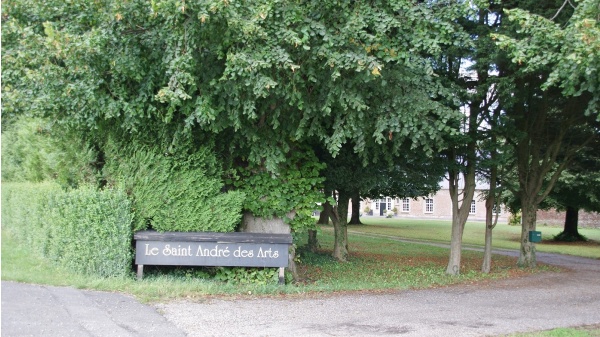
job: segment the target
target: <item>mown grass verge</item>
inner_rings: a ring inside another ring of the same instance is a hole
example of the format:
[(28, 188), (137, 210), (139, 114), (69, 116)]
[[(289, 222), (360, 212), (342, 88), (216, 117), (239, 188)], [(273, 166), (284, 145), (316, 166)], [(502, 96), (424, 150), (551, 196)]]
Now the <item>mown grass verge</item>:
[[(419, 220), (390, 218), (364, 217), (360, 219), (365, 225), (350, 226), (349, 230), (363, 233), (378, 234), (410, 239), (421, 240), (444, 243), (450, 243), (451, 225), (449, 221), (431, 220)], [(537, 230), (542, 232), (543, 242), (536, 244), (536, 250), (542, 252), (565, 254), (600, 259), (600, 229), (588, 228), (580, 228), (578, 232), (588, 238), (589, 242), (576, 242), (570, 243), (553, 241), (554, 236), (563, 230), (561, 227), (538, 226)], [(498, 224), (493, 231), (493, 247), (497, 248), (518, 250), (520, 246), (520, 240), (521, 230), (520, 226), (510, 226), (506, 224)], [(463, 245), (484, 246), (485, 224), (480, 222), (468, 222), (465, 227), (463, 238)]]
[(161, 269), (147, 272), (143, 280), (137, 281), (133, 272), (127, 277), (103, 277), (83, 275), (67, 270), (33, 254), (26, 246), (19, 242), (4, 228), (2, 234), (2, 279), (23, 282), (127, 293), (145, 302), (163, 301), (180, 298), (199, 299), (212, 296), (292, 296), (357, 291), (371, 291), (376, 292), (437, 287), (455, 284), (473, 283), (502, 278), (511, 277), (548, 270), (545, 266), (534, 271), (517, 269), (515, 258), (495, 256), (493, 272), (487, 275), (480, 273), (481, 254), (476, 252), (465, 252), (463, 259), (464, 265), (461, 276), (455, 277), (444, 274), (448, 253), (447, 249), (415, 244), (396, 242), (392, 240), (350, 235), (350, 258), (348, 263), (338, 263), (330, 256), (334, 237), (327, 231), (322, 231), (319, 236), (322, 249), (315, 254), (299, 248), (298, 264), (301, 281), (283, 286), (274, 284), (262, 285), (226, 283), (205, 278), (206, 270), (202, 268), (174, 268), (167, 271)]
[(532, 332), (511, 334), (505, 337), (600, 337), (600, 326), (598, 323), (597, 325), (577, 327), (575, 328), (559, 328), (551, 330), (543, 331)]

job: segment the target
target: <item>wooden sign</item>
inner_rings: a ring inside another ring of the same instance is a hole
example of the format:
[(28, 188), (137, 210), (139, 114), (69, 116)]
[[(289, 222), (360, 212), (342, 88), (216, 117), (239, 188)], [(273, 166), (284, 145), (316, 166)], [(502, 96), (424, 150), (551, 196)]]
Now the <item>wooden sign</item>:
[(136, 242), (136, 255), (135, 262), (138, 266), (138, 278), (143, 277), (143, 265), (150, 265), (213, 266), (269, 267), (280, 267), (280, 283), (284, 268), (288, 266), (289, 253), (289, 246), (292, 242), (291, 234), (249, 233), (240, 232), (226, 233), (198, 232), (189, 233), (179, 232), (167, 232), (161, 233), (153, 231), (141, 231), (134, 234)]

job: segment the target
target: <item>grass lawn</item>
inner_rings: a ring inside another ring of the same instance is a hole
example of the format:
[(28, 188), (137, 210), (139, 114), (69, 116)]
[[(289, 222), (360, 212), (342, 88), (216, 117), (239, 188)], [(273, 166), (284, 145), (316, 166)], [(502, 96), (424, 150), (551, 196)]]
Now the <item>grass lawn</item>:
[[(350, 225), (348, 230), (357, 232), (379, 234), (410, 239), (450, 243), (451, 226), (450, 221), (401, 219), (393, 218), (364, 217), (360, 218), (364, 225)], [(590, 242), (582, 243), (561, 243), (553, 241), (553, 237), (563, 230), (558, 227), (538, 226), (537, 230), (542, 232), (543, 242), (536, 245), (537, 251), (581, 256), (586, 257), (600, 259), (600, 229), (581, 228), (578, 232), (588, 238)], [(521, 230), (520, 226), (510, 226), (506, 224), (498, 224), (493, 231), (493, 248), (519, 249)], [(485, 226), (483, 222), (468, 222), (465, 227), (463, 238), (463, 245), (484, 246)]]
[(315, 254), (298, 248), (298, 271), (302, 281), (284, 286), (278, 286), (275, 281), (269, 285), (233, 284), (204, 278), (206, 268), (176, 268), (168, 271), (162, 270), (147, 271), (143, 280), (137, 282), (133, 270), (128, 278), (101, 278), (82, 275), (63, 269), (40, 257), (32, 255), (25, 246), (15, 241), (7, 231), (2, 230), (2, 279), (13, 281), (128, 293), (145, 302), (160, 301), (178, 298), (200, 298), (213, 295), (224, 296), (245, 296), (266, 295), (270, 296), (293, 295), (355, 291), (370, 291), (374, 292), (437, 287), (453, 284), (470, 283), (547, 271), (544, 267), (533, 271), (516, 269), (516, 258), (499, 256), (495, 258), (493, 271), (488, 275), (479, 272), (483, 254), (476, 252), (464, 252), (462, 274), (457, 277), (449, 276), (444, 273), (448, 257), (448, 249), (349, 234), (351, 256), (348, 263), (338, 263), (331, 256), (333, 237), (329, 231), (322, 231), (318, 236), (323, 249)]
[(586, 326), (574, 328), (561, 328), (545, 331), (534, 332), (526, 333), (520, 333), (507, 335), (506, 337), (600, 337), (600, 325), (595, 325), (591, 326)]

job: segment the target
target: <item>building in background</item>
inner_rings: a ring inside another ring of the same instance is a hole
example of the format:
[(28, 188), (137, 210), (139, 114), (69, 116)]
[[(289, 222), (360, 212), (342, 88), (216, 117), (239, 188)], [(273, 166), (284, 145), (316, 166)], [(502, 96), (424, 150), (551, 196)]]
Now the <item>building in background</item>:
[[(452, 216), (452, 205), (449, 192), (449, 185), (447, 180), (443, 180), (440, 184), (440, 190), (436, 193), (426, 197), (420, 197), (415, 199), (409, 198), (399, 198), (383, 197), (375, 200), (367, 199), (361, 201), (361, 211), (364, 216), (378, 216), (383, 217), (391, 215), (400, 218), (429, 219), (451, 220)], [(486, 211), (485, 206), (484, 192), (488, 190), (489, 186), (483, 183), (477, 183), (474, 199), (471, 204), (470, 210), (469, 221), (485, 221), (485, 215)], [(507, 223), (509, 218), (510, 214), (504, 207), (500, 207), (498, 223)]]

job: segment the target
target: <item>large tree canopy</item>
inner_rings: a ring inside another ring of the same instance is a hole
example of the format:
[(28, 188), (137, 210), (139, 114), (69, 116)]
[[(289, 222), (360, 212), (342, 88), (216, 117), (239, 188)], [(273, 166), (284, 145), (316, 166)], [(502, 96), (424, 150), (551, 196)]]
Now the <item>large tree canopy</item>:
[(39, 113), (81, 129), (96, 130), (102, 136), (108, 129), (125, 133), (151, 133), (170, 127), (173, 133), (214, 132), (227, 135), (231, 148), (249, 147), (248, 157), (274, 171), (290, 149), (289, 143), (315, 138), (335, 156), (344, 143), (351, 143), (359, 154), (370, 144), (393, 143), (391, 153), (396, 155), (405, 142), (429, 154), (441, 141), (441, 133), (449, 131), (447, 124), (455, 114), (440, 103), (447, 94), (430, 67), (429, 57), (440, 52), (440, 44), (461, 43), (450, 22), (465, 8), (443, 3), (415, 3), (410, 1), (343, 2), (222, 1), (185, 2), (169, 0), (157, 1), (69, 1), (10, 0), (3, 3), (3, 89), (7, 114)]
[[(525, 65), (526, 71), (535, 72), (551, 65), (552, 70), (541, 88), (547, 89), (553, 86), (561, 87), (564, 96), (587, 96), (583, 99), (589, 100), (586, 114), (597, 115), (600, 107), (600, 53), (600, 7), (596, 0), (581, 0), (572, 2), (565, 0), (552, 17), (544, 17), (519, 8), (507, 10), (510, 20), (517, 23), (519, 36), (515, 38), (499, 35), (500, 46), (510, 50), (513, 62)], [(572, 15), (566, 24), (558, 20), (559, 15), (573, 11)]]

